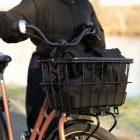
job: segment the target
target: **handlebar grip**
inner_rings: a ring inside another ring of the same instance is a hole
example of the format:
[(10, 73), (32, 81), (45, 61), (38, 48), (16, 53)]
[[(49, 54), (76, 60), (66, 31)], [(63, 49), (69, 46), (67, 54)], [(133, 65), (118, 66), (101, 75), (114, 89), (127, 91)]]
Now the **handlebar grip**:
[(14, 22), (12, 25), (14, 31), (20, 31), (20, 33), (25, 34), (26, 32), (26, 21), (24, 20), (19, 20), (18, 22)]

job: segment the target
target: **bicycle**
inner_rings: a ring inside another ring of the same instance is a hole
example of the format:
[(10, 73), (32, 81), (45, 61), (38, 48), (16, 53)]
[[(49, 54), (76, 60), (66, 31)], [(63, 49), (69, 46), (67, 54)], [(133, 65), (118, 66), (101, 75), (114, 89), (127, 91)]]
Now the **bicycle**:
[[(45, 99), (37, 120), (35, 126), (30, 135), (22, 135), (21, 140), (29, 139), (30, 140), (58, 140), (56, 139), (65, 140), (86, 140), (90, 139), (105, 140), (114, 140), (117, 138), (112, 134), (110, 133), (117, 124), (117, 120), (114, 114), (119, 114), (118, 107), (122, 105), (125, 100), (126, 92), (122, 93), (111, 93), (110, 87), (114, 84), (119, 85), (123, 84), (127, 85), (128, 83), (129, 66), (133, 61), (133, 59), (119, 58), (109, 58), (87, 57), (74, 57), (72, 58), (62, 58), (56, 59), (52, 58), (47, 60), (38, 60), (42, 67), (43, 80), (40, 84), (46, 92), (46, 97)], [(12, 126), (10, 118), (9, 107), (8, 105), (6, 89), (3, 77), (4, 70), (10, 61), (12, 60), (11, 57), (0, 53), (0, 81), (2, 93), (2, 98), (0, 102), (0, 140), (14, 140)], [(21, 33), (30, 35), (35, 37), (39, 39), (43, 42), (55, 47), (52, 53), (52, 57), (55, 52), (57, 47), (72, 47), (79, 43), (84, 36), (91, 33), (96, 35), (99, 40), (101, 39), (96, 34), (95, 30), (91, 32), (91, 27), (94, 26), (90, 23), (85, 23), (84, 29), (78, 37), (69, 42), (65, 40), (61, 40), (60, 42), (52, 42), (48, 40), (40, 30), (36, 27), (28, 24), (24, 21), (19, 21), (19, 23), (16, 23), (12, 26), (16, 29), (19, 29)], [(91, 66), (92, 70), (92, 75), (96, 74), (95, 73), (95, 69), (97, 64), (101, 66), (102, 79), (103, 77), (103, 69), (104, 65), (110, 63), (112, 66), (117, 63), (121, 66), (124, 65), (126, 66), (126, 81), (111, 81), (95, 83), (94, 81), (86, 82), (84, 81), (85, 75), (84, 69), (87, 64)], [(80, 95), (71, 97), (71, 95), (63, 94), (61, 90), (65, 88), (69, 91), (68, 87), (75, 86), (88, 86), (92, 87), (91, 90), (93, 90), (93, 86), (98, 85), (108, 84), (108, 91), (106, 96), (103, 100), (100, 92), (97, 94), (92, 94), (89, 96)], [(78, 83), (72, 83), (68, 80), (69, 76), (68, 69), (69, 65), (74, 65), (80, 64), (82, 68), (82, 82)], [(110, 129), (106, 130), (100, 127), (100, 121), (99, 117), (104, 115), (110, 115), (114, 118), (114, 123)], [(46, 135), (47, 130), (53, 119), (59, 115), (60, 117), (58, 128), (52, 131), (52, 133), (47, 136)], [(51, 79), (54, 71), (53, 66), (57, 67), (55, 73), (57, 76), (57, 81)], [(39, 37), (26, 30), (29, 28), (37, 32), (41, 36)], [(50, 114), (46, 113), (49, 106), (54, 109)], [(46, 69), (48, 71), (48, 75), (50, 80), (46, 80), (45, 73)], [(97, 124), (96, 125), (92, 118), (96, 118)], [(63, 82), (61, 76), (66, 77)], [(111, 108), (113, 108), (115, 112), (111, 112)], [(3, 112), (5, 112), (5, 119), (3, 116)], [(63, 74), (62, 72), (60, 68), (63, 68)], [(52, 91), (48, 93), (48, 86), (50, 91)], [(88, 118), (83, 117), (88, 115)]]

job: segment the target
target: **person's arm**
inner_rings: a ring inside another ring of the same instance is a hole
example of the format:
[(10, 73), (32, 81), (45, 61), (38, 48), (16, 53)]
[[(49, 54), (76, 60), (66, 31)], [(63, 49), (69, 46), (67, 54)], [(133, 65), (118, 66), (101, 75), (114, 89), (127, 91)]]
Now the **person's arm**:
[(30, 23), (36, 25), (37, 19), (37, 10), (34, 0), (22, 0), (22, 2), (17, 6), (6, 12), (2, 12), (1, 10), (0, 15), (0, 38), (2, 38), (5, 42), (10, 43), (14, 43), (25, 40), (26, 38), (27, 40), (27, 37), (20, 34), (19, 32), (13, 30), (12, 25), (14, 22), (18, 22), (20, 20), (25, 20)]
[(97, 47), (104, 48), (105, 48), (106, 44), (105, 46), (105, 40), (104, 31), (96, 15), (95, 11), (92, 6), (90, 2), (89, 5), (89, 6), (92, 12), (91, 15), (91, 21), (94, 25), (96, 32), (96, 33), (99, 37), (101, 40), (99, 41), (95, 35), (91, 36), (93, 35), (87, 35), (84, 39), (84, 43), (87, 48)]

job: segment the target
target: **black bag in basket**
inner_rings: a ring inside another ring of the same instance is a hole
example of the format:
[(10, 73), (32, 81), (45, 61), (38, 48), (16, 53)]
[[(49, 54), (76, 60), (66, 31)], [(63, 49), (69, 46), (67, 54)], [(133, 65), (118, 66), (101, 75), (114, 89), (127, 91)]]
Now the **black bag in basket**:
[[(72, 108), (93, 107), (115, 106), (119, 106), (123, 104), (124, 103), (125, 95), (126, 84), (124, 84), (127, 81), (125, 72), (126, 68), (125, 64), (115, 63), (114, 64), (110, 63), (105, 63), (103, 64), (99, 63), (95, 63), (94, 66), (94, 74), (93, 71), (93, 64), (87, 63), (84, 64), (84, 73), (83, 70), (83, 64), (79, 63), (75, 64), (69, 64), (68, 66), (68, 70), (69, 76), (68, 74), (68, 79), (64, 78), (60, 81), (63, 83), (68, 83), (69, 84), (61, 87), (62, 95), (66, 95), (69, 96), (69, 99), (65, 100)], [(100, 57), (119, 58), (124, 58), (121, 54), (121, 52), (117, 49), (106, 49), (94, 48), (89, 52), (68, 51), (64, 53), (64, 57)], [(124, 82), (123, 84), (122, 84), (120, 83)]]

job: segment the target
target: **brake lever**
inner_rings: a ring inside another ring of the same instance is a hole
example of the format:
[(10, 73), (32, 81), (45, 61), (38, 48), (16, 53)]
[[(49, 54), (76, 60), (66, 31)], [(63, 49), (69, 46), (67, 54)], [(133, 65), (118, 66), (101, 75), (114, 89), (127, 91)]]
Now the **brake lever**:
[(98, 40), (101, 41), (101, 39), (97, 33), (96, 34), (96, 29), (93, 30), (88, 33), (88, 35), (92, 34), (90, 35), (95, 35)]
[[(95, 35), (98, 40), (101, 41), (101, 39), (96, 32), (96, 27), (93, 26), (95, 25), (91, 22), (87, 21), (84, 26), (87, 28), (90, 28), (91, 29), (87, 34), (87, 35), (90, 34)], [(91, 30), (93, 29), (94, 27), (94, 30)]]

